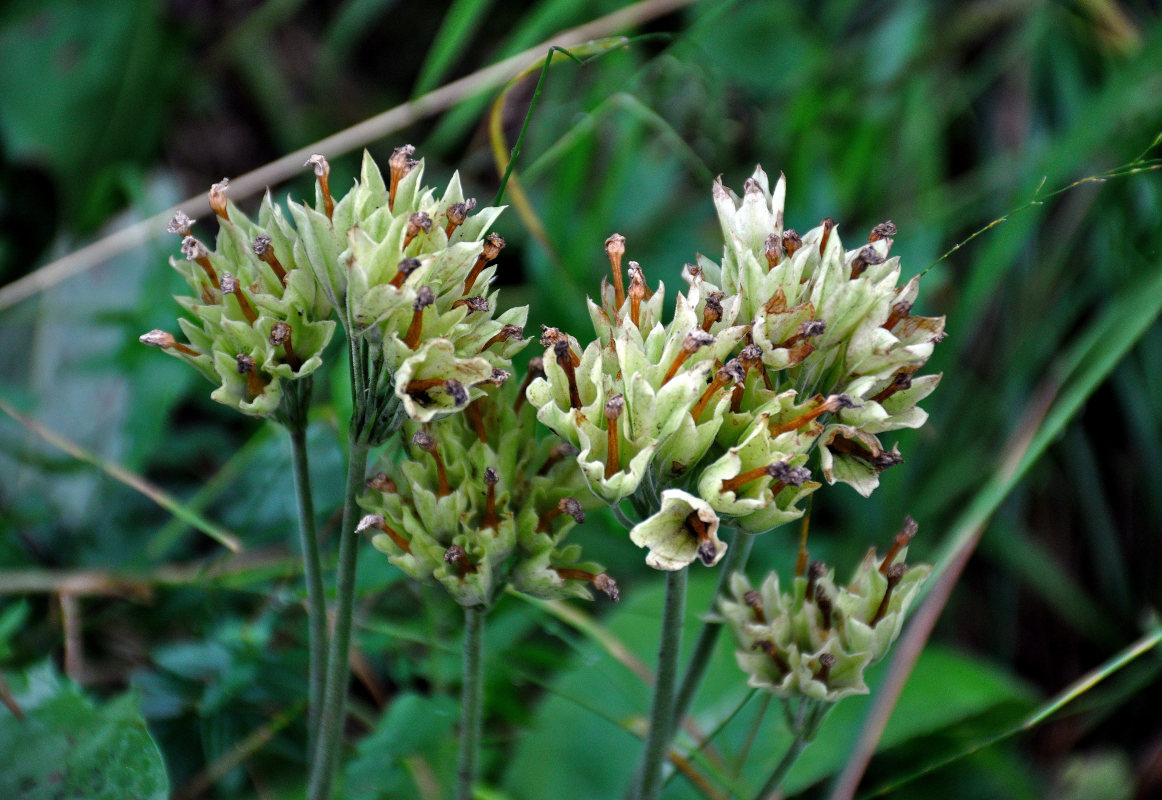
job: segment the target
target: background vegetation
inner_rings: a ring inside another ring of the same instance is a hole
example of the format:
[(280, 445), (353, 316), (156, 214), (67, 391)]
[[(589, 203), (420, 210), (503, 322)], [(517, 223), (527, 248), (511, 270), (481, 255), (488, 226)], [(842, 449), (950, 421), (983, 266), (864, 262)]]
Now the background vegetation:
[[(908, 463), (888, 472), (870, 501), (843, 487), (818, 493), (811, 521), (811, 551), (847, 570), (870, 544), (885, 544), (908, 512), (922, 525), (912, 553), (929, 561), (969, 552), (980, 522), (988, 525), (900, 699), (860, 790), (869, 793), (955, 757), (894, 791), (897, 797), (1147, 797), (1162, 792), (1162, 661), (1151, 651), (1033, 730), (968, 755), (1156, 626), (1162, 591), (1162, 329), (1159, 325), (1162, 191), (1159, 172), (1131, 174), (1048, 197), (1050, 191), (1133, 161), (1162, 132), (1162, 18), (1146, 0), (783, 2), (698, 2), (621, 33), (650, 34), (583, 67), (564, 60), (551, 69), (516, 171), (528, 202), (501, 218), (505, 298), (532, 306), (531, 318), (586, 336), (585, 302), (606, 269), (602, 241), (619, 230), (651, 279), (674, 285), (683, 262), (721, 248), (708, 188), (716, 173), (737, 189), (756, 163), (788, 175), (788, 223), (803, 231), (831, 215), (850, 242), (887, 217), (897, 222), (905, 274), (922, 272), (958, 241), (1017, 207), (1023, 209), (931, 268), (922, 286), (920, 313), (947, 314), (950, 336), (930, 362), (945, 375), (924, 430), (900, 439)], [(18, 701), (32, 676), (57, 681), (46, 659), (104, 701), (132, 688), (163, 754), (175, 797), (290, 798), (302, 790), (306, 651), (288, 447), (277, 431), (214, 405), (199, 377), (136, 343), (140, 331), (171, 326), (180, 279), (164, 263), (175, 242), (161, 237), (0, 310), (0, 399), (24, 416), (0, 416), (0, 664)], [(0, 11), (0, 275), (6, 284), (93, 239), (524, 48), (624, 5), (616, 0), (397, 2), (393, 0), (178, 0), (114, 4), (90, 0), (7, 3)], [(623, 604), (558, 607), (509, 598), (490, 617), (484, 769), (495, 798), (617, 797), (632, 767), (648, 692), (632, 667), (652, 661), (661, 583), (610, 517), (595, 515), (573, 536), (622, 583)], [(435, 797), (452, 783), (459, 615), (442, 592), (417, 589), (380, 557), (361, 560), (355, 692), (344, 798)], [(724, 642), (696, 715), (703, 734), (730, 718), (691, 772), (672, 780), (666, 798), (751, 794), (780, 753), (781, 715), (746, 693)], [(486, 202), (499, 184), (487, 126), (495, 90), (461, 97), (448, 110), (366, 144), (382, 161), (401, 142), (416, 144), (437, 184), (458, 167), (469, 191)], [(333, 541), (341, 495), (345, 362), (336, 352), (332, 377), (320, 379), (311, 443), (319, 517)], [(851, 751), (871, 702), (844, 702), (789, 779), (788, 790), (820, 797)], [(757, 543), (750, 573), (794, 563), (794, 531), (782, 528)], [(498, 112), (507, 142), (515, 140), (536, 80), (517, 85)], [(356, 173), (358, 153), (330, 154), (338, 187)], [(312, 191), (306, 171), (274, 190), (300, 197)], [(713, 574), (693, 584), (691, 609), (704, 608)], [(53, 432), (83, 449), (66, 452), (43, 438)], [(150, 482), (149, 492), (126, 484), (117, 468)]]

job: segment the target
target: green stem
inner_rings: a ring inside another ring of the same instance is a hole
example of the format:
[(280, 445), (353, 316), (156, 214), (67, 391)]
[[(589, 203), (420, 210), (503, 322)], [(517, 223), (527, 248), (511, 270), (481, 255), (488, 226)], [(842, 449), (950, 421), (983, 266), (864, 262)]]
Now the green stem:
[(794, 735), (793, 741), (771, 775), (755, 797), (755, 800), (766, 800), (773, 795), (807, 746), (814, 737), (832, 704), (801, 698), (793, 719), (788, 715), (788, 724)]
[(781, 760), (770, 777), (756, 796), (754, 800), (765, 800), (774, 794), (785, 777), (802, 753), (808, 743), (808, 739), (801, 733), (797, 734), (790, 747)]
[(487, 609), (465, 608), (465, 621), (463, 659), (463, 675), (461, 699), (461, 719), (457, 800), (472, 800), (477, 768), (482, 722), (482, 660), (484, 619)]
[(688, 569), (667, 572), (666, 590), (659, 655), (649, 729), (640, 772), (638, 800), (656, 800), (661, 789), (662, 768), (668, 752), (673, 725), (674, 695), (683, 622)]
[[(676, 734), (687, 714), (704, 677), (723, 625), (719, 623), (705, 622), (697, 640), (674, 704), (672, 736)], [(710, 608), (713, 614), (718, 598), (729, 588), (730, 575), (745, 568), (755, 536), (736, 530), (724, 561), (720, 566), (719, 578)]]
[(305, 426), (296, 426), (288, 429), (291, 438), (293, 473), (299, 520), (300, 545), (302, 550), (307, 592), (309, 661), (308, 754), (313, 754), (319, 724), (326, 681), (327, 621), (321, 563), (314, 508), (311, 494)]
[(317, 742), (313, 758), (308, 796), (311, 800), (328, 800), (341, 746), (349, 677), (349, 659), (359, 538), (355, 532), (356, 520), (359, 511), (356, 501), (364, 486), (368, 447), (363, 441), (352, 440), (350, 444), (347, 479), (340, 540), (334, 628), (328, 652), (327, 679)]

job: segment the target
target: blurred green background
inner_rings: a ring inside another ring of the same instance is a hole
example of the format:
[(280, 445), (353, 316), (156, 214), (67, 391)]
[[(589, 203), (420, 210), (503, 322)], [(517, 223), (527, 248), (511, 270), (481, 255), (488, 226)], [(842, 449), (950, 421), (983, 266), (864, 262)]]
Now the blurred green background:
[[(975, 231), (1015, 209), (1023, 209), (938, 263), (924, 277), (918, 311), (947, 315), (949, 336), (928, 365), (945, 373), (924, 429), (899, 436), (905, 458), (868, 501), (841, 485), (815, 495), (810, 550), (847, 572), (870, 544), (885, 546), (908, 512), (921, 523), (913, 559), (946, 555), (964, 508), (1004, 496), (906, 689), (861, 787), (873, 792), (1001, 732), (1156, 625), (1162, 587), (1162, 328), (1155, 323), (1162, 252), (1162, 174), (1148, 171), (1048, 192), (1134, 161), (1162, 129), (1162, 10), (1156, 2), (736, 1), (654, 9), (648, 23), (602, 32), (642, 36), (584, 67), (562, 60), (550, 71), (516, 169), (528, 204), (501, 217), (503, 298), (584, 340), (589, 334), (584, 302), (608, 268), (601, 245), (616, 230), (651, 280), (677, 286), (681, 265), (700, 251), (718, 259), (721, 245), (708, 186), (717, 173), (738, 190), (757, 162), (788, 177), (787, 223), (803, 231), (831, 215), (849, 247), (884, 218), (896, 221), (905, 277), (922, 272)], [(137, 344), (141, 331), (172, 327), (182, 282), (164, 263), (177, 247), (156, 225), (150, 242), (0, 309), (0, 399), (85, 450), (87, 460), (48, 444), (27, 422), (0, 415), (0, 664), (14, 682), (48, 658), (101, 699), (134, 688), (178, 797), (295, 798), (304, 769), (305, 626), (296, 564), (289, 448), (280, 432), (214, 405), (199, 377)], [(500, 59), (626, 5), (612, 0), (397, 2), (393, 0), (179, 0), (126, 3), (49, 0), (0, 7), (0, 283), (9, 283), (103, 235)], [(618, 797), (637, 754), (631, 730), (648, 702), (642, 681), (600, 647), (599, 636), (539, 605), (508, 597), (490, 618), (485, 776), (495, 798)], [(453, 780), (459, 615), (442, 594), (416, 588), (370, 551), (363, 559), (346, 798), (439, 797)], [(1152, 652), (1085, 694), (1051, 723), (922, 775), (892, 792), (899, 797), (1149, 797), (1162, 795), (1162, 661)], [(780, 753), (782, 714), (747, 695), (724, 642), (696, 717), (705, 732), (730, 718), (695, 768), (711, 788), (677, 776), (665, 797), (749, 796)], [(457, 98), (450, 109), (365, 144), (381, 162), (403, 142), (416, 144), (435, 186), (459, 168), (468, 193), (487, 203), (500, 183), (487, 129), (496, 89)], [(661, 584), (610, 518), (594, 514), (576, 538), (622, 582), (623, 604), (581, 609), (651, 662)], [(320, 381), (311, 441), (317, 509), (332, 546), (342, 488), (343, 357)], [(789, 780), (788, 791), (818, 797), (846, 758), (869, 702), (844, 702)], [(1080, 409), (1010, 492), (988, 480), (1043, 424), (1046, 402), (1073, 386)], [(795, 532), (787, 527), (757, 542), (750, 573), (792, 567)], [(176, 517), (100, 467), (116, 464), (160, 487), (180, 504)], [(499, 113), (508, 144), (516, 139), (536, 77), (515, 86)], [(241, 538), (244, 552), (232, 554), (189, 522), (197, 514)], [(332, 156), (332, 186), (345, 186), (358, 166), (358, 152)], [(706, 571), (692, 586), (691, 620), (706, 607), (714, 575)], [(299, 198), (313, 189), (306, 169), (273, 189)]]

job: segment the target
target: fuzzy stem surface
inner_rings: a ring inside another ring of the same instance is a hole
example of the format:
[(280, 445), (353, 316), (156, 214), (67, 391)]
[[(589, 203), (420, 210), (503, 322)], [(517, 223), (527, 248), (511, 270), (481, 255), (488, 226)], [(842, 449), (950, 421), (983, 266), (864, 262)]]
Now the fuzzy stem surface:
[(349, 677), (349, 658), (358, 550), (358, 536), (354, 530), (359, 512), (356, 500), (363, 488), (369, 446), (353, 437), (349, 449), (347, 480), (340, 536), (339, 557), (334, 627), (328, 651), (326, 688), (316, 746), (312, 763), (308, 794), (309, 800), (330, 800), (331, 788), (341, 746)]
[(662, 787), (661, 778), (673, 727), (674, 696), (683, 623), (688, 570), (684, 569), (667, 572), (666, 589), (658, 663), (649, 728), (640, 773), (638, 800), (656, 800)]
[[(704, 677), (711, 657), (723, 627), (721, 623), (705, 622), (696, 642), (682, 682), (676, 696), (673, 715), (673, 732), (671, 737), (676, 734), (689, 710)], [(719, 578), (710, 606), (710, 613), (714, 612), (718, 598), (729, 588), (730, 574), (745, 569), (755, 536), (736, 530), (723, 563), (719, 568)]]
[(484, 618), (486, 613), (484, 609), (466, 608), (464, 637), (462, 674), (460, 747), (457, 772), (458, 778), (457, 800), (472, 800), (477, 770), (482, 723), (482, 663)]
[(292, 447), (292, 467), (299, 521), (300, 546), (302, 550), (307, 593), (309, 658), (308, 753), (314, 753), (326, 683), (326, 663), (328, 642), (327, 621), (321, 562), (313, 501), (311, 493), (305, 424), (288, 428)]

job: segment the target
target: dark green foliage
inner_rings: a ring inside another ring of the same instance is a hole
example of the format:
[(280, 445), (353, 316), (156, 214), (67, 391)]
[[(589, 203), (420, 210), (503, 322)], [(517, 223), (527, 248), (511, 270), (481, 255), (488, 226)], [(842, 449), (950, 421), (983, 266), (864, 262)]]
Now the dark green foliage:
[[(737, 188), (757, 163), (788, 176), (788, 223), (802, 231), (831, 215), (848, 242), (891, 217), (906, 276), (927, 270), (919, 314), (947, 314), (950, 336), (928, 363), (945, 381), (926, 403), (929, 425), (900, 437), (908, 462), (883, 474), (881, 488), (867, 501), (842, 486), (820, 494), (812, 509), (811, 557), (852, 565), (911, 513), (921, 523), (913, 557), (932, 561), (1013, 442), (1043, 429), (1041, 401), (1107, 354), (1129, 352), (1078, 397), (1078, 413), (1000, 505), (899, 705), (862, 787), (872, 791), (988, 739), (1138, 638), (1161, 605), (1162, 326), (1148, 323), (1148, 287), (1162, 266), (1162, 172), (1146, 172), (1048, 193), (1133, 160), (1162, 130), (1162, 23), (1156, 3), (766, 2), (704, 2), (648, 23), (649, 38), (585, 65), (554, 63), (513, 175), (530, 206), (509, 208), (497, 225), (509, 244), (498, 263), (507, 304), (531, 303), (530, 332), (543, 322), (582, 336), (589, 325), (583, 301), (608, 270), (601, 243), (617, 230), (651, 282), (677, 286), (682, 263), (720, 247), (708, 185), (716, 173)], [(71, 458), (0, 414), (0, 663), (10, 675), (63, 651), (57, 600), (65, 574), (93, 568), (129, 582), (113, 594), (78, 596), (89, 695), (112, 697), (135, 685), (177, 791), (219, 766), (218, 798), (293, 797), (303, 781), (306, 650), (288, 449), (282, 432), (231, 416), (207, 399), (209, 385), (135, 342), (140, 332), (169, 323), (180, 282), (164, 262), (177, 241), (164, 237), (0, 312), (0, 398), (99, 457), (139, 473), (245, 543), (238, 557), (94, 466)], [(528, 5), (464, 0), (437, 5), (368, 0), (328, 5), (258, 0), (242, 3), (8, 4), (0, 18), (0, 280), (9, 281), (66, 252), (122, 210), (137, 219), (426, 91), (625, 3), (542, 0)], [(623, 606), (589, 605), (598, 627), (581, 629), (542, 606), (505, 598), (488, 617), (483, 783), (514, 798), (619, 796), (640, 744), (630, 732), (647, 710), (643, 682), (598, 645), (609, 631), (650, 663), (662, 583), (608, 515), (595, 513), (573, 535), (622, 584)], [(417, 589), (380, 558), (362, 559), (356, 637), (361, 665), (354, 686), (344, 798), (421, 797), (432, 782), (451, 791), (461, 615), (440, 593)], [(942, 768), (892, 795), (903, 797), (1047, 796), (1080, 785), (1078, 764), (1091, 763), (1146, 793), (1150, 753), (1162, 734), (1157, 659), (1147, 658), (1076, 701), (1076, 714)], [(397, 143), (414, 142), (437, 185), (460, 167), (466, 192), (487, 203), (500, 182), (486, 141), (490, 91), (368, 146), (383, 161)], [(324, 558), (333, 563), (348, 407), (346, 355), (335, 342), (318, 377), (310, 445)], [(732, 767), (763, 708), (753, 696), (692, 764), (719, 791), (754, 792), (777, 757), (783, 722), (777, 704), (766, 710), (741, 778)], [(789, 790), (815, 793), (845, 760), (868, 703), (855, 699), (837, 708), (790, 778)], [(66, 706), (99, 731), (146, 732), (130, 698), (91, 702), (68, 684), (52, 682), (54, 701), (26, 707), (31, 719)], [(693, 714), (707, 734), (742, 704), (746, 693), (724, 642)], [(750, 574), (794, 564), (791, 528), (756, 543)], [(511, 92), (502, 127), (513, 145), (537, 76)], [(359, 165), (355, 154), (333, 158), (333, 186), (345, 188)], [(309, 169), (274, 192), (313, 197)], [(693, 582), (690, 625), (706, 606), (710, 582)], [(224, 763), (255, 732), (270, 734), (234, 764)], [(663, 797), (701, 796), (678, 774)], [(950, 255), (948, 249), (1016, 208), (1022, 209)], [(44, 718), (45, 744), (59, 743), (60, 716)], [(166, 791), (154, 757), (152, 783), (139, 796)], [(0, 796), (24, 797), (2, 782), (16, 773), (0, 768)], [(15, 720), (0, 707), (0, 736), (10, 736)]]
[(0, 719), (0, 796), (30, 800), (166, 800), (169, 787), (161, 754), (151, 738), (134, 695), (124, 695), (96, 708), (72, 683), (62, 679), (49, 664), (40, 664), (23, 675), (10, 677), (15, 701), (25, 716), (21, 720), (6, 712)]

